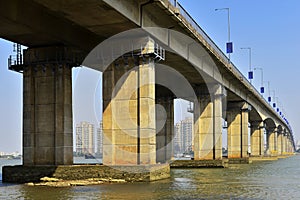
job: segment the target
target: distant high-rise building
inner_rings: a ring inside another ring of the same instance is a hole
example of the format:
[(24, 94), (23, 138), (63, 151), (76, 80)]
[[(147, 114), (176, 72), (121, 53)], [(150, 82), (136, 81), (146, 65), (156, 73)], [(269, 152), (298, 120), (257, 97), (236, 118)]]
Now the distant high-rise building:
[(94, 125), (87, 122), (82, 122), (79, 124), (77, 124), (76, 129), (76, 152), (82, 154), (94, 154), (95, 152), (94, 126)]
[(175, 135), (174, 136), (174, 145), (173, 143), (174, 152), (175, 156), (177, 154), (182, 154), (183, 152), (183, 144), (182, 140), (181, 127), (181, 123), (179, 122), (175, 124), (174, 131)]
[(190, 153), (193, 149), (193, 119), (190, 117), (189, 117), (182, 120), (175, 125), (174, 148), (174, 154)]
[(103, 153), (103, 125), (102, 120), (99, 124), (99, 127), (97, 129), (97, 146), (96, 144), (97, 148), (97, 153), (98, 155), (102, 155)]

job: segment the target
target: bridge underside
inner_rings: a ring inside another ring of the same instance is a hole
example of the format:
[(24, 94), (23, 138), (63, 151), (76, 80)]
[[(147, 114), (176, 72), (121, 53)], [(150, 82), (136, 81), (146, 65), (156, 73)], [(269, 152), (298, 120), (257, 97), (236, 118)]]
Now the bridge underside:
[[(108, 166), (134, 166), (146, 170), (149, 177), (155, 169), (161, 170), (161, 179), (169, 176), (169, 163), (173, 157), (174, 121), (174, 112), (173, 99), (180, 98), (194, 102), (194, 143), (193, 147), (195, 160), (222, 160), (222, 120), (227, 121), (228, 141), (228, 159), (248, 159), (250, 154), (248, 150), (248, 130), (251, 129), (251, 156), (262, 156), (266, 153), (271, 156), (288, 154), (294, 151), (288, 131), (273, 125), (261, 115), (262, 107), (258, 103), (253, 106), (247, 101), (258, 102), (257, 98), (247, 94), (249, 92), (237, 77), (233, 77), (232, 73), (205, 45), (194, 41), (197, 37), (194, 33), (190, 39), (196, 47), (167, 34), (165, 30), (160, 32), (150, 31), (152, 35), (147, 34), (146, 43), (139, 44), (140, 52), (133, 51), (131, 57), (124, 53), (113, 60), (103, 72), (103, 114), (104, 148), (103, 163)], [(164, 27), (184, 33), (189, 32), (187, 27), (175, 20), (176, 15), (170, 18), (170, 14), (160, 1), (143, 5), (138, 1), (120, 1), (115, 5), (117, 1), (93, 0), (62, 1), (32, 0), (24, 1), (16, 0), (0, 1), (0, 37), (31, 47), (24, 54), (24, 59), (20, 66), (12, 67), (23, 73), (24, 78), (23, 143), (23, 167), (73, 165), (72, 95), (71, 68), (81, 64), (88, 52), (107, 38), (124, 31), (143, 26), (155, 26)], [(175, 50), (160, 54), (156, 45), (159, 45), (159, 50), (168, 47)], [(267, 153), (264, 148), (264, 133), (267, 129)], [(172, 69), (181, 75), (172, 79)], [(112, 49), (104, 49), (110, 54)], [(126, 11), (128, 16), (123, 16)], [(9, 177), (6, 173), (3, 177)]]

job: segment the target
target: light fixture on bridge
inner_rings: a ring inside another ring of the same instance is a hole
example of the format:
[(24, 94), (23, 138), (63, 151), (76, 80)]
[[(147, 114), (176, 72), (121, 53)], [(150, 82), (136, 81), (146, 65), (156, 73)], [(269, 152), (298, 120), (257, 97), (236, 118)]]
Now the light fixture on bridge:
[(263, 80), (263, 68), (257, 67), (253, 69), (256, 70), (260, 70), (261, 72), (261, 85), (260, 90), (261, 94), (264, 94), (265, 90), (264, 86), (263, 85), (264, 81)]
[(233, 44), (230, 40), (230, 8), (218, 8), (214, 10), (216, 11), (223, 10), (227, 10), (228, 16), (227, 14), (228, 18), (228, 42), (226, 44), (226, 53), (228, 53), (228, 60), (230, 64), (230, 54), (233, 53)]
[(241, 49), (245, 50), (249, 50), (249, 66), (248, 79), (249, 79), (251, 84), (252, 84), (253, 74), (253, 72), (251, 68), (251, 55), (252, 57), (251, 52), (251, 47), (242, 47)]
[[(278, 101), (278, 99), (275, 95), (275, 90), (272, 90), (273, 94), (273, 108), (275, 109), (277, 105), (276, 102), (279, 102)], [(275, 100), (277, 99), (277, 101)], [(270, 96), (270, 98), (271, 98), (271, 97)]]
[(249, 71), (248, 74), (248, 78), (250, 81), (250, 83), (253, 78), (253, 71)]
[(264, 94), (264, 90), (265, 92), (263, 85), (260, 89), (260, 91), (263, 95)]
[(268, 87), (268, 96), (267, 100), (270, 105), (272, 99), (271, 96), (270, 85), (270, 81), (264, 81), (264, 83), (267, 83)]
[(271, 97), (269, 95), (268, 100), (269, 104), (271, 101)]
[(226, 51), (230, 56), (230, 53), (233, 53), (233, 43), (231, 42), (227, 42), (226, 45)]

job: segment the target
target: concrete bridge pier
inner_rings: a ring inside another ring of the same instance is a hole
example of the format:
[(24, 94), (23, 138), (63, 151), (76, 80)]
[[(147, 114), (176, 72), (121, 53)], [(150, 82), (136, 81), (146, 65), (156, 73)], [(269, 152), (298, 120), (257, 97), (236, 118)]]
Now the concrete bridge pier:
[(155, 113), (155, 66), (154, 62), (150, 57), (145, 60), (138, 57), (128, 59), (128, 65), (127, 67), (121, 58), (115, 61), (103, 74), (103, 130), (104, 134), (103, 155), (103, 164), (108, 165), (121, 165), (128, 164), (132, 165), (147, 164), (156, 164), (156, 134)]
[(156, 128), (157, 133), (156, 136), (156, 162), (159, 163), (165, 163), (171, 160), (172, 160), (173, 154), (173, 141), (172, 141), (174, 134), (174, 103), (173, 98), (168, 97), (162, 98), (164, 97), (156, 97), (156, 104), (161, 105), (163, 108), (158, 109), (158, 112), (156, 112), (156, 123), (157, 121)]
[(249, 163), (248, 144), (248, 131), (249, 113), (250, 109), (251, 111), (251, 107), (248, 103), (244, 102), (230, 102), (228, 106), (227, 116), (228, 132), (228, 155), (229, 163)]
[(256, 121), (251, 123), (251, 156), (258, 157), (262, 157), (264, 154), (264, 123), (261, 121)]
[(283, 153), (283, 131), (278, 131), (277, 136), (277, 147), (278, 155), (282, 155)]
[(177, 160), (171, 163), (171, 167), (176, 168), (187, 168), (216, 167), (228, 167), (228, 163), (227, 159), (222, 159), (222, 128), (223, 106), (224, 88), (218, 84), (212, 85), (201, 85), (194, 89), (198, 99), (194, 104), (194, 144), (194, 160)]
[[(131, 173), (141, 172), (148, 175), (150, 180), (155, 180), (169, 177), (169, 171), (170, 169), (168, 164), (157, 164), (156, 151), (156, 109), (155, 105), (156, 101), (155, 94), (155, 56), (150, 52), (145, 52), (141, 55), (124, 55), (113, 62), (103, 73), (103, 164), (121, 170), (126, 166), (131, 166)], [(165, 127), (170, 128), (172, 109), (168, 110), (169, 121)], [(159, 161), (165, 161), (168, 156), (166, 152), (163, 156), (164, 158), (159, 157)], [(151, 39), (147, 45), (154, 46)], [(170, 135), (172, 131), (168, 129), (166, 133)], [(171, 103), (167, 101), (168, 106), (172, 107)], [(163, 141), (168, 142), (169, 136)], [(154, 48), (147, 49), (153, 50)]]
[(194, 113), (194, 160), (222, 160), (222, 105), (223, 89), (221, 85), (214, 85), (209, 93), (213, 94), (202, 93), (206, 89), (200, 89), (198, 93), (198, 99), (199, 105), (194, 105), (195, 108)]
[(268, 155), (271, 156), (277, 156), (277, 128), (272, 129), (274, 130), (269, 130), (268, 133)]
[(19, 65), (15, 65), (10, 68), (23, 73), (23, 166), (7, 166), (3, 168), (3, 182), (15, 182), (19, 183), (32, 181), (36, 181), (45, 176), (52, 176), (55, 172), (56, 168), (61, 165), (73, 165), (73, 133), (72, 129), (73, 125), (72, 112), (72, 77), (71, 68), (80, 65), (82, 59), (77, 50), (71, 48), (58, 46), (48, 47), (31, 48), (24, 50), (23, 63)]
[(286, 150), (287, 154), (290, 155), (294, 152), (293, 147), (291, 140), (291, 139), (288, 135), (287, 137), (286, 141), (287, 139)]
[(64, 47), (47, 47), (43, 48), (30, 48), (24, 51), (23, 90), (23, 166), (50, 165), (68, 165), (73, 164), (73, 133), (72, 128), (73, 124), (72, 117), (72, 86), (71, 69), (75, 64), (75, 60), (72, 60), (73, 56), (71, 50)]
[(287, 135), (285, 132), (282, 137), (282, 153), (284, 156), (287, 152)]

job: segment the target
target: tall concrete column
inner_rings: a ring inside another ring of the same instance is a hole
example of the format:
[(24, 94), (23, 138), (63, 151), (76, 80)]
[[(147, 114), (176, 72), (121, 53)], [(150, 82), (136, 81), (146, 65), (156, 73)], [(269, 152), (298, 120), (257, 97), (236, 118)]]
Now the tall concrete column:
[(72, 87), (71, 68), (73, 65), (68, 58), (72, 51), (62, 47), (48, 47), (44, 48), (29, 49), (24, 51), (24, 63), (25, 65), (23, 73), (23, 161), (24, 166), (45, 165), (68, 165), (73, 164), (73, 156), (72, 105)]
[(269, 155), (273, 156), (277, 156), (277, 130), (276, 128), (274, 129), (269, 131), (268, 139)]
[(286, 146), (287, 144), (286, 138), (287, 138), (286, 134), (285, 132), (282, 136), (282, 154), (286, 154), (287, 150)]
[(156, 112), (156, 129), (158, 133), (156, 135), (156, 161), (160, 163), (165, 163), (171, 159), (173, 155), (173, 149), (172, 140), (174, 132), (174, 108), (173, 99), (171, 98), (158, 98), (160, 99), (156, 99), (156, 103), (162, 106), (164, 108), (158, 108), (158, 112)]
[(156, 149), (155, 94), (155, 64), (152, 58), (149, 56), (143, 58), (139, 57), (121, 58), (115, 61), (103, 74), (103, 131), (104, 135), (103, 140), (103, 164), (108, 165), (125, 165), (156, 164)]
[(264, 123), (261, 121), (256, 121), (251, 123), (251, 156), (263, 156), (264, 154)]
[(230, 103), (228, 107), (227, 115), (228, 133), (228, 158), (245, 158), (249, 157), (248, 154), (248, 127), (249, 111), (251, 110), (251, 106), (249, 104), (245, 103)]
[(283, 147), (282, 143), (283, 141), (282, 140), (283, 132), (282, 131), (278, 131), (277, 136), (277, 151), (278, 155), (282, 155), (283, 151), (282, 145)]
[(194, 105), (194, 160), (222, 160), (222, 104), (223, 90), (221, 85), (214, 85), (211, 90), (212, 95), (206, 94), (202, 94), (198, 95), (198, 101), (199, 105)]
[(287, 152), (290, 154), (292, 151), (292, 146), (290, 137), (288, 137), (287, 142)]

